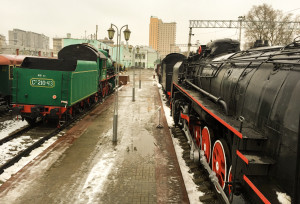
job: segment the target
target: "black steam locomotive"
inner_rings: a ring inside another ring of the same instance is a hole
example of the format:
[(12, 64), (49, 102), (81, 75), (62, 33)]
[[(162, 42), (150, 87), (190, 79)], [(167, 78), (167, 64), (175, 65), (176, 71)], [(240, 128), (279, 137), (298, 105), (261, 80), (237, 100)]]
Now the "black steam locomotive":
[[(226, 202), (239, 203), (278, 203), (288, 201), (295, 203), (300, 203), (300, 138), (299, 132), (300, 122), (299, 118), (300, 102), (300, 40), (285, 46), (261, 47), (250, 49), (246, 51), (240, 51), (240, 42), (229, 39), (211, 41), (198, 53), (185, 59), (179, 53), (177, 58), (172, 54), (168, 55), (162, 62), (160, 76), (164, 90), (170, 92), (171, 112), (176, 126), (182, 127), (189, 141), (191, 148), (191, 157), (197, 162), (201, 162), (208, 172), (217, 190), (224, 198)], [(172, 68), (168, 69), (171, 62)], [(168, 60), (171, 56), (173, 60)]]

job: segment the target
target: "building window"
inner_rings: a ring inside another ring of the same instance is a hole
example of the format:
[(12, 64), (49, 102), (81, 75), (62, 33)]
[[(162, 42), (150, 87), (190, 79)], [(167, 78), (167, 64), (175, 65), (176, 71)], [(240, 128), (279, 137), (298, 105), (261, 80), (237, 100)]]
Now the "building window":
[(145, 68), (145, 62), (143, 62), (143, 68)]

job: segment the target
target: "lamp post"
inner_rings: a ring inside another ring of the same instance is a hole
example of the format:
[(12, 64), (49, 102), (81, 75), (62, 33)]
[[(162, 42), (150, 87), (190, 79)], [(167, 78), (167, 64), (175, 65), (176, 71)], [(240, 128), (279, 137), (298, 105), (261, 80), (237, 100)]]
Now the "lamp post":
[(122, 26), (120, 30), (119, 30), (117, 26), (113, 24), (111, 24), (111, 27), (107, 30), (108, 32), (109, 39), (112, 40), (114, 36), (115, 31), (113, 28), (114, 26), (117, 30), (117, 51), (116, 60), (118, 64), (116, 68), (115, 69), (116, 76), (115, 80), (116, 92), (114, 100), (114, 108), (113, 127), (113, 143), (116, 143), (117, 141), (117, 135), (118, 117), (118, 95), (119, 77), (119, 73), (120, 55), (120, 50), (121, 34), (121, 30), (125, 27), (127, 28), (123, 31), (125, 39), (127, 42), (129, 40), (131, 31), (128, 29), (128, 25), (126, 25)]
[[(133, 88), (132, 101), (135, 101), (135, 71), (136, 67), (135, 66), (131, 66), (133, 67)], [(135, 50), (138, 54), (139, 53), (139, 49), (141, 49), (137, 46), (133, 47), (135, 48), (130, 47), (129, 50), (130, 53), (133, 49), (132, 55), (133, 54), (135, 60)]]
[(141, 89), (141, 68), (142, 70), (141, 58), (142, 54), (140, 52), (139, 56), (140, 60), (140, 64), (139, 77), (139, 89)]

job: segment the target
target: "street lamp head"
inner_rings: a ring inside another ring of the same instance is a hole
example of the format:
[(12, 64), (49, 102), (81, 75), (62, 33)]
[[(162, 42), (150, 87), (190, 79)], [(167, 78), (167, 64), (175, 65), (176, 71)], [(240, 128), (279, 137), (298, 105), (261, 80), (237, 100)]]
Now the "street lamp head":
[(127, 41), (129, 40), (131, 32), (128, 28), (127, 26), (126, 29), (123, 31), (126, 42)]
[(108, 31), (108, 35), (110, 40), (112, 40), (114, 36), (115, 30), (111, 27), (106, 31)]
[(139, 53), (140, 48), (138, 46), (136, 49), (137, 53)]

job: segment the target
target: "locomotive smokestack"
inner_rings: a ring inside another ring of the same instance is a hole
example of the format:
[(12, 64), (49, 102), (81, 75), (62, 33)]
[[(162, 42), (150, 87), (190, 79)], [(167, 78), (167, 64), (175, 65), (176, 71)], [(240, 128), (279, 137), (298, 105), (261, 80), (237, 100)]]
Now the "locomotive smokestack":
[(264, 46), (269, 46), (268, 40), (264, 40)]

